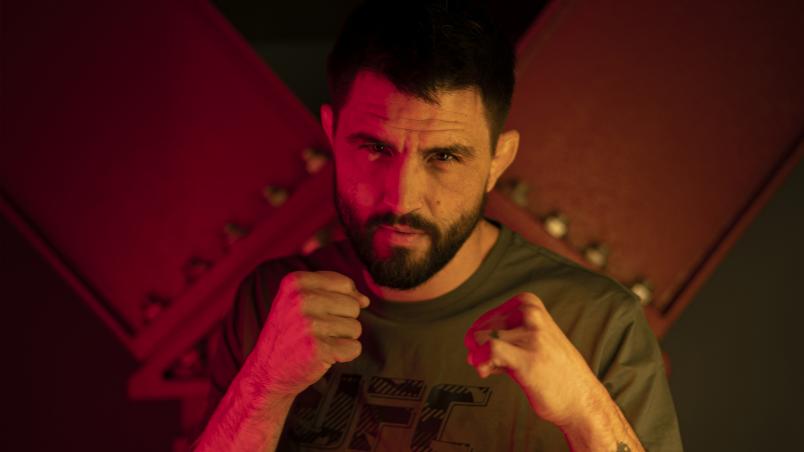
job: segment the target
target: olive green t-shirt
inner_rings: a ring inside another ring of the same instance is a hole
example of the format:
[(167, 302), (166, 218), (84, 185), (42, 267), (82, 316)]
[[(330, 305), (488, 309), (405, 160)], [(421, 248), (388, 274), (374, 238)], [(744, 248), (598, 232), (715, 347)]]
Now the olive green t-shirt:
[[(387, 451), (560, 451), (570, 450), (561, 430), (536, 416), (520, 386), (506, 374), (480, 378), (468, 361), (463, 335), (478, 317), (522, 291), (536, 294), (615, 400), (648, 451), (682, 451), (678, 423), (658, 344), (633, 293), (612, 279), (589, 270), (526, 240), (502, 225), (498, 239), (476, 272), (456, 289), (435, 299), (418, 302), (393, 302), (375, 298), (360, 313), (362, 354), (352, 362), (335, 364), (325, 376), (296, 397), (285, 424), (278, 451), (366, 450)], [(262, 263), (241, 284), (232, 310), (222, 325), (219, 345), (211, 360), (213, 408), (253, 347), (283, 276), (292, 271), (335, 271), (352, 277), (361, 293), (371, 296), (362, 275), (362, 265), (347, 242), (338, 242), (307, 256), (296, 256)]]

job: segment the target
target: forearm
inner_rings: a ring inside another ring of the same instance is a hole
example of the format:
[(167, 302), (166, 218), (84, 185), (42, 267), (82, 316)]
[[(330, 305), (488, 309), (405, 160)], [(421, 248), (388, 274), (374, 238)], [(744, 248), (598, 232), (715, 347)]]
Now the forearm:
[(275, 451), (288, 413), (294, 399), (292, 396), (271, 394), (264, 383), (255, 382), (249, 369), (253, 366), (248, 359), (232, 383), (211, 418), (195, 447), (195, 451)]
[(561, 428), (573, 452), (600, 451), (623, 452), (644, 452), (644, 448), (627, 420), (617, 405), (611, 398), (602, 383), (597, 391), (589, 396), (587, 415)]

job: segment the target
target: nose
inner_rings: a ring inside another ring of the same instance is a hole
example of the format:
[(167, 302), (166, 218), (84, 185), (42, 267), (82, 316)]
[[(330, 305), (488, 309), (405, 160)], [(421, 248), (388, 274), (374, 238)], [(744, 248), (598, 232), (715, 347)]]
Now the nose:
[(406, 155), (399, 155), (394, 165), (390, 165), (385, 175), (383, 199), (383, 203), (395, 214), (402, 215), (418, 209), (420, 206), (422, 190), (424, 183), (422, 169), (413, 155), (408, 154)]

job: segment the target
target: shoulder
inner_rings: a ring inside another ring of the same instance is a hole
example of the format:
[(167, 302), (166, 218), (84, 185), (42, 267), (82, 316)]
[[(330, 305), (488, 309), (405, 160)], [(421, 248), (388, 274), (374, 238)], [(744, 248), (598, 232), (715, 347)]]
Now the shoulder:
[(517, 265), (526, 275), (528, 289), (537, 295), (544, 303), (552, 318), (582, 355), (599, 378), (603, 378), (615, 359), (632, 360), (637, 359), (652, 366), (661, 366), (661, 358), (656, 349), (656, 340), (646, 321), (641, 303), (632, 291), (610, 276), (587, 268), (543, 247), (526, 242), (522, 237), (513, 240), (516, 245), (511, 247)]
[(605, 310), (632, 311), (641, 307), (637, 296), (621, 283), (610, 276), (585, 267), (544, 247), (529, 242), (518, 234), (512, 232), (511, 243), (501, 265), (505, 272), (518, 275), (519, 279), (529, 281), (551, 300), (543, 300), (547, 306), (572, 305), (576, 308), (605, 308)]

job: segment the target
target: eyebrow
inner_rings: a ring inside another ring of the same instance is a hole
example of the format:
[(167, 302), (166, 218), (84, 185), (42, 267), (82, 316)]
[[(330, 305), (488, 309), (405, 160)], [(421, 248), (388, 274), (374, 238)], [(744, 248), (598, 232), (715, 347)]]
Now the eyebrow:
[[(469, 159), (474, 158), (477, 153), (473, 147), (456, 143), (444, 146), (438, 146), (425, 149), (420, 152), (427, 154), (446, 152), (444, 153), (450, 153)], [(394, 148), (391, 144), (382, 139), (368, 133), (362, 132), (354, 132), (345, 139), (351, 144), (372, 143), (382, 144)]]

